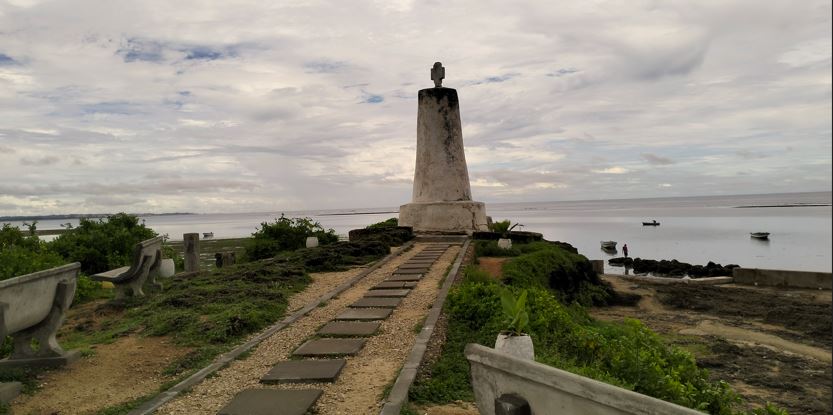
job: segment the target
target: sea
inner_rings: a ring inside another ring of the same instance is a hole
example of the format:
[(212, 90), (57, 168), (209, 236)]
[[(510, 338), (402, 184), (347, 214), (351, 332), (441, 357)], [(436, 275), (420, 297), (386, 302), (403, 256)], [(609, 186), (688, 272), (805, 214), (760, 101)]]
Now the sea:
[[(496, 221), (507, 219), (520, 225), (514, 229), (542, 233), (546, 239), (570, 243), (589, 259), (607, 259), (622, 255), (621, 246), (628, 244), (629, 256), (647, 259), (675, 259), (685, 262), (704, 265), (710, 261), (724, 265), (735, 264), (746, 267), (830, 272), (833, 267), (831, 192), (603, 200), (508, 203), (487, 203), (487, 213)], [(174, 240), (181, 240), (184, 233), (213, 233), (213, 239), (251, 236), (263, 222), (272, 222), (283, 213), (289, 217), (308, 217), (340, 234), (397, 216), (397, 207), (374, 208), (248, 213), (170, 215), (158, 215), (142, 217), (146, 225)], [(56, 229), (68, 222), (77, 225), (78, 220), (39, 220), (38, 229)], [(617, 241), (617, 251), (608, 252), (601, 250), (600, 241)], [(763, 240), (751, 238), (751, 232), (770, 232), (770, 239)], [(625, 269), (606, 265), (608, 273), (623, 273)], [(642, 222), (654, 221), (660, 222), (660, 226), (643, 226)], [(23, 222), (10, 222), (19, 226)]]

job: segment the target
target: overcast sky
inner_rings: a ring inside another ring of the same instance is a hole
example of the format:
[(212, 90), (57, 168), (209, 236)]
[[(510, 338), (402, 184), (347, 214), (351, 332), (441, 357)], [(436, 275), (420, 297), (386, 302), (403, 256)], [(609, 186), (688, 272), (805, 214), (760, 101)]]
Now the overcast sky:
[(0, 215), (108, 212), (237, 212), (396, 206), (410, 201), (415, 155), (417, 90), (431, 87), (430, 66), (440, 60), (446, 68), (445, 86), (458, 89), (473, 199), (487, 202), (572, 200), (811, 191), (831, 190), (831, 1), (521, 1), (282, 1), (83, 1), (0, 0)]

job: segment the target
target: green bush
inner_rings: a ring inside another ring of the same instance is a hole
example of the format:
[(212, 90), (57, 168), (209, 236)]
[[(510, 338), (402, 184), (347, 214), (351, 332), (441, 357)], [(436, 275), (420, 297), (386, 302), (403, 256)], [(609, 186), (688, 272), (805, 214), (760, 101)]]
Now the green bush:
[(94, 274), (127, 265), (131, 263), (135, 245), (140, 242), (157, 236), (156, 232), (139, 222), (138, 217), (124, 213), (119, 213), (104, 219), (94, 220), (82, 218), (78, 227), (70, 228), (48, 244), (49, 249), (59, 254), (69, 262), (81, 262), (81, 271), (90, 274)]
[(552, 289), (562, 302), (569, 304), (575, 302), (588, 306), (595, 304), (606, 304), (612, 293), (612, 289), (599, 279), (598, 275), (592, 270), (592, 265), (584, 256), (567, 251), (556, 245), (543, 242), (536, 242), (519, 247), (520, 252), (528, 252), (508, 262), (503, 265), (503, 281), (507, 284), (517, 287), (540, 287)]
[(388, 228), (397, 227), (398, 225), (398, 218), (394, 217), (388, 219), (384, 221), (373, 224), (367, 226), (366, 229), (371, 229)]
[[(652, 332), (634, 319), (622, 325), (596, 322), (589, 318), (581, 307), (564, 307), (549, 290), (541, 287), (528, 288), (527, 311), (529, 315), (528, 331), (535, 343), (536, 359), (540, 362), (675, 403), (717, 414), (727, 414), (738, 399), (723, 382), (709, 382), (707, 370), (698, 368), (693, 357), (688, 353), (666, 345)], [(471, 388), (468, 377), (469, 369), (463, 353), (465, 343), (473, 342), (492, 347), (497, 335), (504, 326), (505, 320), (500, 311), (502, 286), (497, 283), (464, 283), (450, 293), (448, 299), (449, 324), (445, 349), (439, 360), (432, 366), (430, 377), (420, 382), (412, 389), (411, 398), (418, 403), (427, 401), (439, 403), (471, 399)], [(513, 287), (515, 293), (522, 291)]]
[(324, 229), (318, 222), (314, 222), (309, 218), (287, 218), (282, 214), (280, 218), (275, 219), (274, 223), (263, 222), (258, 230), (252, 234), (252, 238), (246, 243), (245, 252), (247, 259), (254, 260), (269, 258), (273, 257), (280, 252), (294, 250), (305, 247), (307, 237), (318, 237), (320, 246), (338, 242), (338, 237), (333, 229)]
[(67, 263), (60, 256), (52, 252), (48, 248), (35, 234), (35, 224), (29, 225), (29, 235), (25, 235), (21, 230), (6, 223), (0, 229), (0, 280), (11, 278), (59, 266)]

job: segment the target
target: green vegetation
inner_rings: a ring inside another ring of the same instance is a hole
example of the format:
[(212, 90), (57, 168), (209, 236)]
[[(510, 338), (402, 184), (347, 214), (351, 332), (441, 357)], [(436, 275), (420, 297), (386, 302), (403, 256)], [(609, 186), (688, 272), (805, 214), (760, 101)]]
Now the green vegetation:
[(36, 223), (29, 226), (29, 235), (25, 235), (21, 230), (4, 223), (0, 231), (0, 280), (6, 279), (62, 265), (67, 263), (61, 256), (49, 250), (47, 245), (36, 236)]
[(505, 319), (504, 328), (501, 333), (519, 336), (525, 334), (529, 321), (529, 316), (526, 310), (526, 302), (528, 293), (526, 290), (522, 290), (516, 300), (510, 290), (505, 289), (500, 292), (500, 300)]
[[(410, 399), (417, 404), (448, 403), (457, 400), (473, 401), (468, 365), (462, 351), (467, 343), (476, 343), (492, 347), (498, 333), (507, 327), (506, 317), (495, 310), (506, 308), (517, 316), (522, 293), (528, 293), (525, 310), (528, 314), (528, 327), (524, 330), (531, 335), (535, 344), (537, 361), (565, 370), (678, 404), (715, 414), (725, 415), (745, 413), (736, 409), (739, 399), (726, 383), (709, 381), (707, 371), (698, 367), (692, 354), (668, 344), (637, 320), (628, 320), (622, 324), (595, 321), (588, 316), (583, 306), (608, 301), (611, 291), (592, 271), (587, 259), (552, 244), (537, 243), (517, 247), (523, 254), (505, 264), (503, 284), (483, 277), (476, 269), (468, 268), (461, 284), (449, 293), (445, 311), (449, 318), (445, 345), (439, 358), (428, 370), (427, 377), (420, 379), (411, 390)], [(777, 414), (775, 407), (768, 411), (753, 414)], [(515, 294), (518, 299), (505, 297), (507, 291)]]
[(309, 218), (287, 218), (282, 214), (280, 218), (275, 219), (274, 223), (263, 222), (258, 230), (252, 234), (252, 239), (248, 240), (245, 246), (246, 257), (250, 260), (255, 260), (273, 257), (280, 252), (289, 251), (305, 247), (306, 237), (318, 237), (320, 245), (325, 245), (337, 242), (338, 237), (333, 229), (324, 229), (318, 222), (314, 222)]
[(106, 271), (130, 264), (136, 243), (155, 237), (157, 233), (140, 222), (136, 216), (123, 213), (119, 213), (104, 219), (95, 220), (81, 219), (78, 227), (69, 229), (48, 244), (50, 250), (58, 254), (68, 262), (81, 262), (82, 272), (93, 274)]
[(398, 218), (394, 217), (388, 219), (384, 221), (369, 225), (365, 228), (369, 229), (390, 228), (399, 226), (398, 225)]

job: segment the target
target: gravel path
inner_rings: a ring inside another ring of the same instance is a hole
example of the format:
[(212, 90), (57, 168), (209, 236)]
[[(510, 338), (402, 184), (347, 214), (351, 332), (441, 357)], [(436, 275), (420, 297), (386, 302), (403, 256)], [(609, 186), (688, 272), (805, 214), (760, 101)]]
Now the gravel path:
[[(362, 297), (369, 288), (387, 278), (398, 266), (423, 248), (427, 244), (416, 244), (413, 249), (376, 270), (338, 296), (263, 342), (244, 360), (238, 360), (195, 387), (191, 392), (167, 403), (156, 412), (162, 414), (214, 414), (240, 391), (247, 388), (303, 388), (318, 387), (325, 391), (315, 407), (320, 414), (369, 414), (379, 410), (383, 389), (393, 381), (413, 343), (417, 325), (421, 323), (432, 304), (443, 276), (459, 250), (459, 246), (451, 246), (381, 327), (379, 333), (369, 339), (363, 350), (356, 356), (347, 358), (348, 364), (335, 384), (275, 385), (260, 385), (259, 380), (277, 362), (288, 359), (291, 352), (312, 335), (321, 326), (345, 310), (348, 305)], [(361, 271), (360, 269), (341, 273), (318, 274), (309, 288), (290, 299), (290, 308), (304, 304)], [(321, 290), (316, 295), (310, 291)]]

